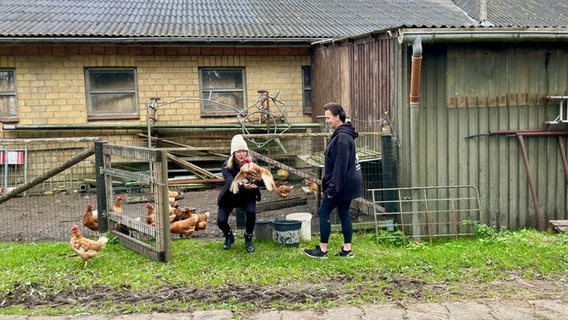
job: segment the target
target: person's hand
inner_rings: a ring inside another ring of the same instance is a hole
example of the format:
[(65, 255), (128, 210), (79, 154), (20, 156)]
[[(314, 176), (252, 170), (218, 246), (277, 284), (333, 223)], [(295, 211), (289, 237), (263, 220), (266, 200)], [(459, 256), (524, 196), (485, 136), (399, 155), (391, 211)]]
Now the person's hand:
[(254, 189), (259, 187), (257, 185), (253, 183), (248, 182), (244, 184), (244, 187), (247, 189)]
[(260, 181), (262, 178), (261, 174), (257, 172), (252, 172), (247, 175), (250, 181)]
[(258, 188), (258, 186), (250, 181), (249, 179), (242, 179), (240, 182), (241, 186), (242, 184), (245, 189), (251, 189)]

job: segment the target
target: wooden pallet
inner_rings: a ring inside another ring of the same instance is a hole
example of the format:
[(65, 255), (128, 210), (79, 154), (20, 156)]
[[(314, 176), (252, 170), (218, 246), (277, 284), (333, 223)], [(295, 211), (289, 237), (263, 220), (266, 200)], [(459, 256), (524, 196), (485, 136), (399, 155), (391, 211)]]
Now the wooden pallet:
[(550, 220), (548, 226), (548, 230), (551, 231), (562, 232), (566, 232), (568, 229), (568, 220)]

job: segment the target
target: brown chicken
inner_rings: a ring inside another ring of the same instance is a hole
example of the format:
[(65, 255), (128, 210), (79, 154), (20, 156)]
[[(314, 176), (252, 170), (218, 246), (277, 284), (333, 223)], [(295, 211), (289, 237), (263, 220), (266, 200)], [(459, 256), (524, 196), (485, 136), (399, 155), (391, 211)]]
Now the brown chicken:
[(83, 225), (93, 231), (99, 232), (98, 231), (98, 215), (93, 212), (93, 207), (91, 203), (87, 204), (87, 208), (83, 216)]
[(156, 218), (155, 209), (150, 202), (147, 202), (145, 206), (148, 209), (147, 214), (145, 218), (146, 223), (151, 226), (154, 226), (155, 228)]
[(85, 267), (87, 266), (88, 260), (96, 256), (101, 249), (105, 247), (106, 243), (108, 242), (108, 238), (104, 236), (100, 237), (98, 240), (94, 240), (88, 239), (82, 236), (79, 227), (76, 225), (74, 223), (71, 229), (72, 235), (70, 241), (70, 246), (73, 251), (85, 261), (84, 266)]
[(181, 195), (181, 193), (177, 191), (169, 190), (168, 191), (168, 203), (170, 204), (174, 203), (176, 199), (178, 199)]
[(315, 194), (317, 193), (318, 185), (314, 182), (307, 179), (304, 179), (305, 184), (306, 184), (311, 191)]
[(288, 196), (293, 189), (294, 187), (290, 185), (280, 185), (275, 189), (275, 193), (281, 198), (283, 199), (288, 197)]
[(119, 194), (115, 200), (113, 204), (113, 212), (117, 214), (123, 214), (122, 203), (122, 201), (125, 199), (124, 196), (125, 195)]
[(170, 208), (169, 213), (169, 222), (172, 223), (181, 220), (182, 214), (182, 210), (178, 202), (174, 202), (173, 207)]
[(192, 217), (195, 216), (197, 216), (197, 222), (195, 228), (196, 233), (198, 233), (199, 230), (206, 230), (207, 223), (208, 217), (209, 219), (210, 213), (208, 212), (206, 212), (202, 214), (192, 214), (190, 213)]
[[(113, 204), (113, 212), (116, 214), (122, 215), (123, 213), (122, 202), (125, 198), (123, 194), (119, 194), (116, 198)], [(119, 223), (115, 223), (115, 230), (116, 230), (124, 234), (129, 234), (130, 232), (129, 228), (126, 227)]]
[(288, 197), (288, 196), (293, 189), (294, 187), (290, 185), (283, 185), (281, 184), (277, 181), (275, 181), (275, 187), (274, 191), (279, 197), (283, 199)]
[(179, 221), (174, 222), (170, 227), (170, 232), (175, 234), (179, 234), (180, 238), (184, 236), (190, 237), (193, 233), (198, 223), (198, 215), (191, 215), (189, 208), (183, 208), (183, 219)]
[(267, 190), (272, 191), (276, 188), (273, 177), (269, 170), (261, 167), (258, 165), (252, 162), (250, 158), (245, 158), (244, 163), (241, 167), (239, 173), (235, 177), (230, 187), (230, 191), (235, 194), (238, 193), (239, 189), (238, 185), (244, 180), (251, 180), (250, 177), (251, 173), (261, 177), (265, 185)]

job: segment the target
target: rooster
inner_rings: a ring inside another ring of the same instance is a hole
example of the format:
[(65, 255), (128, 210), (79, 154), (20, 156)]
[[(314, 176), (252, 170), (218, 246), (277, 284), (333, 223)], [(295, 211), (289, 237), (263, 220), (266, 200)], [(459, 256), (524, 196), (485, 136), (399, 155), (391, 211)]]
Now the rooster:
[(97, 241), (89, 239), (82, 236), (79, 227), (75, 224), (73, 224), (71, 229), (72, 235), (70, 241), (70, 248), (79, 256), (85, 261), (84, 266), (85, 267), (87, 266), (88, 260), (96, 256), (101, 249), (103, 249), (108, 241), (108, 238), (104, 236), (100, 237)]
[(147, 202), (145, 206), (148, 209), (147, 214), (145, 218), (146, 223), (151, 226), (155, 227), (156, 219), (155, 209), (151, 203), (149, 202)]
[(187, 236), (187, 237), (191, 236), (196, 229), (196, 225), (198, 224), (198, 215), (191, 215), (189, 208), (183, 208), (183, 219), (179, 221), (174, 222), (170, 227), (170, 232), (175, 234), (179, 234), (180, 237)]
[(83, 216), (83, 225), (93, 231), (99, 232), (98, 231), (98, 215), (93, 212), (93, 207), (91, 203), (87, 204), (87, 208)]

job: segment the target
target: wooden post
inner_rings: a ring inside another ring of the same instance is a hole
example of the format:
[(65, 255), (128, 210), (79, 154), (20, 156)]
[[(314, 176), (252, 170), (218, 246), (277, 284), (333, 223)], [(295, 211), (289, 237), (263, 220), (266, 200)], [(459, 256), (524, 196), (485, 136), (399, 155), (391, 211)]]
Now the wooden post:
[[(97, 200), (97, 204), (98, 226), (99, 232), (104, 232), (108, 231), (108, 220), (106, 219), (107, 207), (107, 194), (104, 174), (102, 172), (103, 167), (106, 163), (110, 163), (110, 161), (105, 161), (103, 150), (103, 146), (108, 142), (95, 142), (95, 162), (96, 172)], [(112, 191), (112, 184), (111, 186), (111, 193)]]

